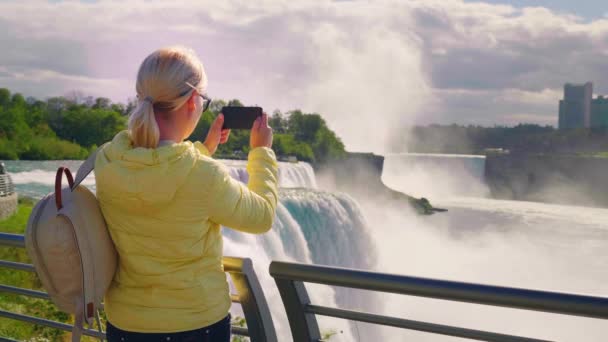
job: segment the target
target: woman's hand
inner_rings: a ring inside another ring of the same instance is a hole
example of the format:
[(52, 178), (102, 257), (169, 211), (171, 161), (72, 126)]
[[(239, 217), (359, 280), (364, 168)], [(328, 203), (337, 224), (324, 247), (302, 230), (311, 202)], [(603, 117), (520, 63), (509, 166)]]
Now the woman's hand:
[(268, 126), (268, 115), (265, 113), (263, 113), (262, 117), (258, 117), (255, 121), (253, 125), (250, 137), (250, 145), (251, 149), (258, 147), (266, 147), (271, 148), (272, 146), (273, 137), (272, 128)]
[(223, 144), (227, 142), (230, 134), (230, 130), (226, 129), (222, 130), (224, 120), (224, 116), (220, 113), (213, 122), (210, 127), (206, 138), (203, 144), (204, 144), (210, 153), (210, 156), (214, 154), (219, 144)]

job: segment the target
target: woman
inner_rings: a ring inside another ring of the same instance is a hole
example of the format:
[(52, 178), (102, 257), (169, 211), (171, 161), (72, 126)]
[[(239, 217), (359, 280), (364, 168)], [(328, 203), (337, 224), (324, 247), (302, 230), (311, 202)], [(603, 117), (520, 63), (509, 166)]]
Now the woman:
[(98, 154), (95, 164), (97, 197), (119, 255), (118, 270), (105, 298), (105, 310), (108, 318), (107, 335), (109, 341), (230, 341), (229, 290), (222, 264), (222, 238), (220, 225), (251, 233), (264, 233), (271, 228), (278, 199), (277, 164), (272, 146), (272, 133), (266, 113), (252, 127), (247, 169), (250, 177), (247, 186), (231, 178), (226, 166), (211, 158), (218, 145), (227, 141), (230, 131), (222, 130), (223, 118), (221, 113), (212, 124), (204, 143), (184, 141), (193, 132), (202, 113), (211, 102), (205, 95), (207, 80), (203, 66), (192, 50), (179, 47), (159, 49), (147, 57), (139, 68), (136, 87), (139, 103), (129, 117), (128, 130), (118, 133)]

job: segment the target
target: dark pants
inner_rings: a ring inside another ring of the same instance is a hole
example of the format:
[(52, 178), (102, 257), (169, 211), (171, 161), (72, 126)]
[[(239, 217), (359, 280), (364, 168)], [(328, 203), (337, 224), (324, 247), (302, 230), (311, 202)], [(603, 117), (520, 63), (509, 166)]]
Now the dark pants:
[(230, 314), (220, 321), (209, 326), (194, 330), (182, 332), (170, 333), (147, 333), (131, 332), (125, 331), (113, 326), (109, 321), (107, 323), (106, 336), (108, 342), (168, 342), (229, 342), (231, 334), (231, 324), (230, 326), (231, 315)]

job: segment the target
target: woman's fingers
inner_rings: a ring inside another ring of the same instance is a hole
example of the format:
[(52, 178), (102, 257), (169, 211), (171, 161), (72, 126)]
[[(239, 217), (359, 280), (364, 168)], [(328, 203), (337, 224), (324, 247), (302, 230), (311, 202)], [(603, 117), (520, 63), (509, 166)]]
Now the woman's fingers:
[(272, 148), (272, 141), (273, 137), (272, 128), (269, 127), (268, 122), (268, 116), (265, 112), (263, 115), (255, 120), (250, 137), (250, 147), (253, 148), (261, 147), (265, 147)]
[(203, 144), (204, 144), (212, 155), (215, 153), (216, 149), (222, 138), (222, 128), (224, 121), (224, 116), (220, 113), (211, 125), (206, 138)]
[(221, 130), (224, 121), (224, 117), (222, 113), (220, 113), (215, 120), (213, 124), (213, 129), (217, 130)]
[(261, 125), (261, 121), (262, 123), (261, 117), (258, 117), (254, 122), (252, 129), (254, 131), (260, 130), (259, 129)]
[(223, 144), (227, 142), (229, 138), (230, 134), (230, 130), (228, 129), (226, 129), (221, 131), (220, 143)]

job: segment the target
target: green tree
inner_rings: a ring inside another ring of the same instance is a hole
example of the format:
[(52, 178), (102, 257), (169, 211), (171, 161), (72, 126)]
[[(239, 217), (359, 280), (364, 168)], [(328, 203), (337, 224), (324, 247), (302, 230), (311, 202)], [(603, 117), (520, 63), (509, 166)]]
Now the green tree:
[(240, 100), (236, 99), (231, 99), (233, 100), (228, 101), (227, 106), (233, 106), (240, 107), (244, 106)]
[(11, 95), (9, 90), (5, 88), (0, 88), (0, 106), (2, 106), (3, 107), (8, 105), (10, 101)]
[(93, 145), (100, 145), (107, 141), (111, 140), (116, 133), (126, 128), (126, 118), (119, 113), (111, 110), (112, 109), (88, 108), (80, 105), (70, 106), (70, 109), (63, 113), (62, 118), (61, 127), (57, 132), (58, 136), (66, 140), (74, 142), (82, 146), (89, 147)]
[(306, 114), (298, 110), (289, 112), (286, 124), (288, 133), (294, 136), (295, 141), (306, 143), (312, 148), (313, 158), (313, 162), (321, 163), (344, 156), (345, 152), (344, 146), (340, 139), (328, 128), (326, 123), (319, 114)]
[[(13, 94), (3, 87), (0, 91), (0, 159), (69, 159), (84, 158), (92, 149), (112, 139), (117, 132), (127, 128), (127, 115), (137, 104), (132, 98), (126, 105), (111, 102), (109, 98), (86, 96), (76, 90), (65, 97), (52, 97), (43, 102), (30, 96), (26, 100), (20, 93)], [(327, 126), (320, 114), (306, 114), (299, 110), (290, 111), (285, 115), (276, 109), (269, 121), (275, 132), (274, 149), (279, 156), (295, 156), (299, 159), (319, 163), (345, 154), (342, 142)], [(227, 101), (216, 99), (202, 116), (189, 139), (204, 141), (211, 124), (223, 106), (244, 106), (237, 98)], [(249, 150), (250, 130), (233, 130), (228, 143), (218, 146), (217, 156), (229, 157), (246, 154)]]
[(209, 107), (208, 111), (214, 114), (219, 114), (221, 111), (222, 107), (227, 106), (227, 102), (221, 99), (213, 99)]
[(107, 98), (103, 97), (100, 97), (96, 98), (94, 103), (92, 107), (94, 109), (110, 109), (112, 104), (111, 100)]
[(300, 160), (312, 162), (315, 160), (315, 157), (311, 146), (305, 143), (296, 141), (293, 135), (279, 133), (274, 135), (273, 145), (273, 149), (277, 155), (283, 155), (296, 156)]
[(286, 131), (286, 127), (287, 123), (285, 121), (282, 114), (279, 110), (275, 110), (269, 120), (269, 124), (273, 129), (274, 132), (279, 133), (285, 133)]

